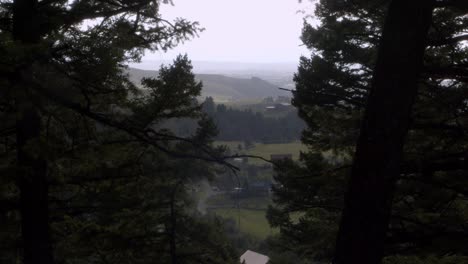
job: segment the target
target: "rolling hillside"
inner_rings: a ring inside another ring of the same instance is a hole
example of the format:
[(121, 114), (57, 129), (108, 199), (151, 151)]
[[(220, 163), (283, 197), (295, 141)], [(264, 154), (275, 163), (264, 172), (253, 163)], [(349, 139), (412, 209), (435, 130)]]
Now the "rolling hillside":
[[(266, 81), (259, 78), (253, 77), (249, 79), (230, 77), (217, 74), (197, 74), (196, 77), (203, 83), (202, 98), (209, 96), (213, 97), (216, 101), (221, 102), (260, 99), (266, 98), (264, 97), (290, 96), (290, 93), (278, 89), (278, 87)], [(144, 77), (155, 77), (158, 73), (155, 71), (145, 70), (130, 68), (129, 71), (132, 81), (138, 84), (140, 79)]]

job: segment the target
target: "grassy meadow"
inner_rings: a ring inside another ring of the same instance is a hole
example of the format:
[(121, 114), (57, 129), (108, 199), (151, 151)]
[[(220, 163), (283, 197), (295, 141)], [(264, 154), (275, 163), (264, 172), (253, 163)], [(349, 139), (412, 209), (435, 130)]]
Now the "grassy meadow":
[(239, 209), (235, 208), (224, 208), (220, 209), (213, 209), (210, 211), (224, 218), (230, 218), (235, 220), (237, 224), (240, 218), (240, 231), (243, 233), (248, 234), (258, 239), (262, 240), (266, 238), (270, 235), (278, 232), (278, 230), (270, 227), (266, 218), (266, 210)]
[[(270, 227), (266, 217), (266, 210), (271, 201), (271, 197), (250, 197), (246, 199), (240, 199), (239, 202), (240, 209), (237, 208), (237, 201), (225, 194), (221, 194), (210, 196), (207, 200), (207, 207), (210, 212), (227, 219), (233, 219), (238, 225), (240, 219), (240, 232), (250, 235), (260, 240), (267, 238), (268, 236), (279, 232), (279, 230)], [(251, 148), (245, 149), (244, 141), (217, 141), (215, 145), (222, 145), (226, 146), (230, 149), (232, 154), (240, 154), (260, 156), (266, 159), (270, 159), (270, 155), (275, 154), (291, 154), (294, 160), (298, 159), (301, 151), (307, 151), (306, 147), (300, 142), (263, 144), (255, 142)], [(261, 165), (267, 164), (264, 160), (249, 158), (248, 164)]]
[[(297, 160), (301, 151), (306, 151), (306, 147), (301, 142), (281, 143), (268, 144), (258, 143), (254, 143), (253, 147), (246, 150), (243, 141), (217, 141), (216, 144), (219, 145), (224, 145), (230, 148), (232, 153), (234, 153), (259, 156), (269, 160), (271, 154), (292, 154), (293, 160)], [(265, 162), (261, 160), (257, 159), (250, 159), (248, 163), (257, 164), (264, 164)], [(241, 144), (242, 148), (240, 151), (237, 147)]]

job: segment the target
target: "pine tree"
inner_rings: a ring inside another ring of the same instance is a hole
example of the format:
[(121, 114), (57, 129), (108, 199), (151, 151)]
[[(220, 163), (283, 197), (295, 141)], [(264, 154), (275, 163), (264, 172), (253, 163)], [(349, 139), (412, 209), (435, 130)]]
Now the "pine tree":
[(413, 1), (409, 3), (398, 0), (392, 0), (389, 5), (379, 46), (371, 85), (358, 139), (352, 168), (345, 198), (345, 203), (339, 228), (333, 262), (337, 264), (343, 263), (381, 263), (384, 252), (384, 244), (389, 223), (395, 186), (401, 170), (401, 162), (403, 158), (403, 148), (408, 130), (412, 109), (418, 89), (418, 81), (422, 68), (424, 51), (429, 28), (432, 22), (433, 1)]
[[(226, 163), (218, 157), (219, 152), (210, 146), (214, 133), (213, 124), (203, 116), (194, 98), (200, 94), (201, 84), (195, 81), (190, 63), (186, 57), (179, 57), (171, 67), (163, 67), (158, 78), (142, 80), (141, 88), (130, 82), (125, 70), (127, 63), (139, 61), (145, 49), (166, 50), (194, 36), (200, 29), (197, 24), (181, 19), (171, 22), (164, 19), (158, 14), (159, 6), (167, 1), (140, 0), (136, 1), (54, 1), (16, 0), (0, 2), (0, 65), (1, 171), (1, 214), (2, 262), (11, 263), (83, 263), (120, 262), (149, 263), (160, 257), (162, 261), (170, 263), (167, 247), (171, 236), (180, 246), (189, 241), (200, 250), (191, 252), (183, 263), (190, 263), (198, 259), (221, 259), (228, 263), (233, 259), (232, 252), (220, 236), (209, 230), (208, 223), (189, 209), (186, 188), (199, 177), (205, 177), (210, 169), (206, 162)], [(194, 118), (200, 121), (198, 132), (183, 139), (161, 126), (162, 121), (179, 117)], [(170, 229), (168, 191), (174, 189), (179, 181), (182, 187), (173, 192), (171, 201), (180, 221), (176, 220), (177, 229), (188, 228), (192, 233), (185, 230), (168, 235), (166, 231)], [(205, 238), (218, 242), (210, 244), (196, 240), (191, 222), (196, 222), (199, 229), (205, 228)], [(182, 166), (174, 158), (191, 160)], [(203, 171), (202, 175), (190, 172), (196, 168)]]
[[(275, 194), (275, 207), (270, 208), (269, 217), (272, 224), (281, 227), (282, 249), (294, 252), (303, 259), (330, 259), (334, 251), (338, 224), (344, 204), (344, 196), (364, 109), (368, 96), (377, 56), (377, 47), (381, 39), (382, 29), (388, 2), (352, 1), (324, 1), (317, 4), (315, 14), (320, 20), (319, 26), (304, 25), (302, 40), (312, 51), (312, 58), (302, 58), (298, 72), (295, 77), (296, 85), (294, 104), (298, 107), (300, 115), (307, 123), (308, 128), (303, 134), (303, 142), (309, 146), (309, 152), (302, 154), (301, 163), (281, 166), (277, 172)], [(465, 160), (467, 148), (466, 133), (468, 113), (466, 106), (466, 48), (464, 44), (468, 22), (464, 14), (467, 8), (463, 1), (436, 1), (424, 57), (422, 75), (418, 81), (418, 91), (411, 116), (408, 134), (404, 148), (404, 159), (399, 165), (402, 169), (397, 179), (389, 227), (384, 248), (385, 262), (410, 263), (415, 260), (433, 262), (440, 261), (448, 255), (460, 256), (466, 256), (467, 252), (458, 245), (466, 244), (466, 180), (462, 177), (467, 171)]]

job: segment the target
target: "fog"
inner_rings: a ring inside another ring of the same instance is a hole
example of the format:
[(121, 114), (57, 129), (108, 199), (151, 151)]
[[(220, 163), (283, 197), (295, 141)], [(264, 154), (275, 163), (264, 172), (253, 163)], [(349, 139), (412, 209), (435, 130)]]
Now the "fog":
[(228, 0), (175, 0), (174, 5), (166, 4), (161, 7), (161, 15), (169, 19), (181, 17), (194, 21), (198, 21), (205, 30), (199, 34), (199, 37), (185, 43), (166, 53), (160, 51), (153, 53), (147, 53), (139, 67), (148, 69), (157, 61), (169, 61), (181, 53), (187, 53), (192, 61), (206, 61), (246, 63), (296, 63), (301, 55), (307, 53), (299, 38), (303, 22), (304, 15), (298, 11), (311, 7), (310, 3), (300, 3), (295, 0), (240, 0), (236, 1)]

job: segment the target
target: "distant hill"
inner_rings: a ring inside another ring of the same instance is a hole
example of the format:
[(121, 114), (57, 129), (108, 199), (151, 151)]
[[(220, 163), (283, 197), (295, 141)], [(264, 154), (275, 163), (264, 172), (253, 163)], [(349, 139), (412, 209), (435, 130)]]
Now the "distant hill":
[[(212, 96), (217, 102), (230, 101), (253, 100), (262, 99), (266, 97), (288, 96), (292, 95), (290, 93), (282, 90), (279, 90), (277, 86), (270, 83), (262, 79), (254, 77), (248, 79), (244, 78), (230, 77), (217, 74), (196, 74), (196, 78), (203, 83), (202, 97)], [(142, 77), (157, 77), (157, 71), (144, 70), (133, 68), (129, 68), (130, 79), (138, 85)]]

